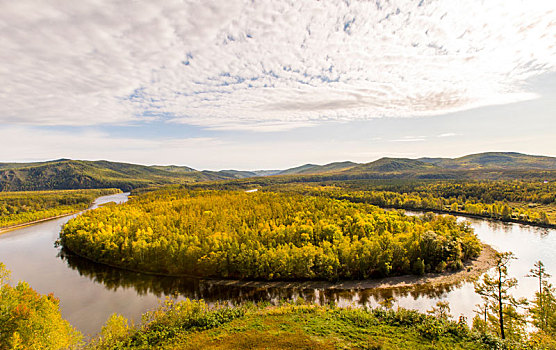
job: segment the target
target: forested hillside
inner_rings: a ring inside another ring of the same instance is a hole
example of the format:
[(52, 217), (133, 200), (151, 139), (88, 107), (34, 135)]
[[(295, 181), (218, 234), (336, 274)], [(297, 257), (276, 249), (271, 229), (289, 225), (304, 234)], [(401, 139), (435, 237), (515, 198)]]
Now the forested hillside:
[(271, 182), (284, 182), (301, 181), (308, 182), (338, 180), (375, 179), (385, 179), (396, 180), (400, 179), (471, 180), (500, 180), (505, 179), (534, 180), (556, 180), (556, 158), (550, 157), (523, 155), (518, 153), (483, 153), (453, 159), (445, 158), (423, 158), (417, 159), (395, 158), (383, 158), (369, 163), (359, 164), (348, 161), (331, 163), (323, 165), (308, 164), (284, 170), (266, 170), (244, 171), (239, 170), (199, 171), (183, 166), (151, 166), (103, 161), (86, 161), (62, 159), (54, 161), (33, 163), (0, 163), (0, 191), (102, 188), (119, 188), (126, 192), (134, 188), (211, 181), (222, 181), (256, 177), (273, 176)]
[(436, 165), (443, 168), (460, 169), (497, 168), (512, 169), (539, 169), (552, 170), (556, 169), (556, 158), (552, 157), (529, 155), (513, 152), (486, 152), (484, 153), (474, 154), (456, 158), (421, 158), (417, 160)]
[(254, 173), (244, 172), (228, 172), (196, 171), (188, 167), (162, 166), (151, 166), (103, 161), (86, 161), (61, 159), (56, 161), (38, 163), (8, 163), (0, 164), (0, 191), (26, 191), (61, 189), (114, 188), (119, 188), (125, 191), (140, 187), (162, 185), (167, 184), (242, 178), (256, 175)]
[(338, 162), (322, 165), (309, 164), (281, 171), (278, 175), (321, 175), (327, 178), (345, 179), (368, 178), (419, 178), (442, 179), (462, 179), (466, 178), (483, 179), (515, 178), (528, 177), (536, 175), (542, 177), (539, 173), (532, 172), (532, 170), (548, 171), (546, 176), (550, 178), (556, 178), (552, 171), (556, 170), (556, 158), (544, 156), (534, 156), (511, 152), (489, 152), (469, 155), (457, 158), (421, 158), (417, 159), (397, 158), (382, 158), (368, 163)]

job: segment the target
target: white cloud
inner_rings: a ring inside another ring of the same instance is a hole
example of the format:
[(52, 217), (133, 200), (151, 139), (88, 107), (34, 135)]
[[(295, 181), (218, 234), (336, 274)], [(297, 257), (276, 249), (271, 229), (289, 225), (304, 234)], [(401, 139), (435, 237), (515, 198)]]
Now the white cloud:
[(217, 129), (285, 130), (294, 127), (314, 125), (326, 120), (352, 120), (382, 117), (404, 117), (439, 114), (486, 105), (509, 103), (534, 98), (522, 85), (527, 78), (556, 70), (556, 4), (551, 1), (500, 0), (459, 2), (449, 1), (273, 1), (185, 1), (171, 0), (160, 2), (96, 1), (42, 1), (20, 0), (2, 3), (0, 14), (0, 122), (37, 125), (71, 125), (124, 124), (138, 120), (162, 118), (177, 122)]
[(457, 134), (452, 132), (448, 133), (443, 133), (436, 136), (440, 138), (452, 137), (457, 136)]
[(392, 142), (417, 142), (426, 141), (426, 137), (422, 136), (407, 136), (397, 139), (389, 140)]

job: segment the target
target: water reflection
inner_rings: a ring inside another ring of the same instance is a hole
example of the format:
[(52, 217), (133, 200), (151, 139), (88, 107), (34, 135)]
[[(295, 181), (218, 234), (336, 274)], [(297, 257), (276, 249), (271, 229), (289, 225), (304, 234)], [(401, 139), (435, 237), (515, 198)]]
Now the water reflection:
[(182, 277), (159, 276), (124, 270), (96, 263), (63, 250), (59, 254), (60, 258), (66, 262), (67, 266), (96, 283), (102, 283), (107, 290), (116, 291), (120, 288), (133, 288), (140, 295), (152, 294), (158, 297), (177, 295), (184, 298), (197, 299), (203, 299), (208, 302), (227, 301), (234, 303), (249, 301), (267, 301), (273, 303), (283, 300), (296, 300), (301, 298), (307, 301), (324, 305), (332, 301), (338, 304), (348, 304), (362, 306), (371, 306), (389, 299), (397, 299), (410, 297), (415, 300), (421, 298), (439, 298), (460, 287), (464, 282), (450, 284), (409, 286), (368, 289), (309, 288), (296, 286), (296, 282), (286, 283), (289, 287), (279, 286), (267, 286), (263, 283), (248, 283), (249, 285), (234, 285), (232, 281), (220, 280), (210, 280)]

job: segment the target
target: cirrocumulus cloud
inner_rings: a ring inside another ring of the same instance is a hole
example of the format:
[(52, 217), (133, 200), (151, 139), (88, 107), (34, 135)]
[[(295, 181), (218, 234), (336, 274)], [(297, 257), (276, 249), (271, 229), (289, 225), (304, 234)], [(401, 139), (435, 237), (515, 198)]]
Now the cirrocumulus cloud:
[(2, 3), (0, 14), (0, 75), (0, 123), (41, 125), (80, 125), (121, 124), (152, 120), (189, 124), (214, 129), (278, 130), (332, 121), (358, 120), (371, 118), (434, 115), (488, 105), (511, 103), (534, 98), (523, 83), (531, 77), (556, 70), (556, 5), (551, 1), (525, 1), (515, 0), (465, 1), (290, 1), (260, 0), (131, 2), (127, 1), (39, 1), (21, 0)]

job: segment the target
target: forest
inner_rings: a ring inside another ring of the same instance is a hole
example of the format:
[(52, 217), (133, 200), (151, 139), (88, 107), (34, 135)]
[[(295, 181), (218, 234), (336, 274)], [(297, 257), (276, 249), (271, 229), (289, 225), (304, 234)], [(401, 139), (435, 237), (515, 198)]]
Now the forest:
[[(438, 184), (426, 186), (422, 185), (407, 193), (404, 188), (391, 190), (355, 190), (345, 186), (329, 185), (313, 186), (304, 184), (300, 185), (290, 184), (270, 189), (288, 192), (301, 193), (351, 201), (368, 203), (382, 207), (416, 210), (428, 210), (458, 214), (465, 214), (505, 221), (510, 221), (547, 226), (553, 225), (556, 221), (552, 211), (547, 212), (545, 203), (549, 203), (548, 208), (556, 208), (554, 201), (554, 193), (542, 195), (526, 193), (521, 199), (518, 193), (511, 193), (516, 202), (509, 202), (505, 199), (499, 200), (494, 198), (504, 197), (503, 193), (494, 191), (481, 191), (481, 186), (459, 184), (449, 184), (444, 187), (439, 186)], [(475, 196), (465, 193), (470, 187), (477, 191)], [(528, 200), (528, 198), (540, 198), (535, 202)]]
[(64, 227), (58, 242), (65, 248), (77, 254), (105, 264), (151, 273), (273, 280), (302, 279), (361, 279), (406, 274), (421, 274), (428, 272), (462, 268), (462, 261), (479, 255), (482, 246), (470, 227), (464, 223), (457, 223), (454, 217), (429, 215), (422, 217), (407, 216), (400, 212), (384, 210), (372, 205), (322, 197), (289, 193), (189, 190), (169, 188), (143, 194), (122, 205), (111, 205), (91, 211), (71, 220)]
[(358, 202), (363, 202), (383, 207), (441, 212), (446, 213), (470, 215), (504, 221), (510, 221), (554, 228), (556, 224), (556, 183), (545, 181), (506, 180), (486, 181), (393, 179), (385, 180), (309, 181), (302, 181), (298, 178), (291, 178), (289, 182), (286, 177), (270, 177), (257, 179), (244, 179), (231, 182), (225, 181), (185, 185), (188, 189), (239, 189), (258, 188), (264, 191), (287, 192), (318, 195)]
[(90, 206), (97, 197), (122, 192), (117, 189), (92, 189), (88, 190), (69, 190), (47, 191), (9, 192), (0, 192), (0, 228), (21, 224), (38, 220), (76, 212), (85, 209)]

